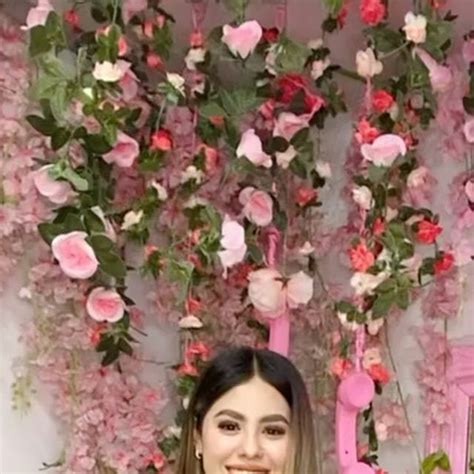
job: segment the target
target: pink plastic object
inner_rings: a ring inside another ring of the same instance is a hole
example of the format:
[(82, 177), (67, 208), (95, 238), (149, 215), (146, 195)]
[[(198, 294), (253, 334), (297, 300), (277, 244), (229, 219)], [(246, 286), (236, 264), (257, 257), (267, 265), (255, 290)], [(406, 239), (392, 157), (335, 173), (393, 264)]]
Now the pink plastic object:
[(338, 463), (339, 474), (375, 474), (375, 472), (371, 467), (364, 463), (358, 462), (357, 455), (357, 441), (356, 443), (357, 418), (358, 412), (369, 404), (373, 400), (375, 393), (375, 389), (373, 381), (365, 372), (354, 372), (341, 382), (338, 388), (338, 393), (336, 409), (336, 451)]
[(270, 328), (270, 332), (268, 348), (271, 350), (287, 357), (289, 352), (290, 327), (290, 323), (287, 311), (286, 313), (278, 318), (269, 320)]

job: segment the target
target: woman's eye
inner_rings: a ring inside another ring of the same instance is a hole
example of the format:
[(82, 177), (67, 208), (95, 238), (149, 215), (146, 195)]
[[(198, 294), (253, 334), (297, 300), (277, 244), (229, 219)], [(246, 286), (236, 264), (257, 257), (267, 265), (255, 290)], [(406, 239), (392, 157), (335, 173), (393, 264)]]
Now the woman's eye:
[(287, 433), (286, 432), (285, 428), (278, 426), (268, 426), (266, 427), (265, 428), (265, 433), (269, 435), (269, 436), (276, 437), (283, 436)]
[(222, 422), (218, 424), (219, 429), (226, 431), (231, 432), (237, 431), (239, 428), (238, 424), (234, 422)]

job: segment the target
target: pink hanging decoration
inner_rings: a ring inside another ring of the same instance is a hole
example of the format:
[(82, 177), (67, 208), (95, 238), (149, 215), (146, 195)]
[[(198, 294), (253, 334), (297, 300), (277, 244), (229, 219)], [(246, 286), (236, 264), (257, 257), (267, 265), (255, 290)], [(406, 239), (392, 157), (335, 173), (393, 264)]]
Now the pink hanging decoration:
[[(283, 314), (267, 315), (269, 322), (270, 332), (268, 348), (273, 351), (278, 353), (284, 356), (288, 356), (289, 352), (290, 324), (288, 310), (286, 307)], [(280, 233), (276, 228), (272, 227), (268, 232), (268, 245), (266, 258), (267, 264), (270, 268), (274, 268), (276, 264), (276, 255), (278, 246), (280, 239)]]

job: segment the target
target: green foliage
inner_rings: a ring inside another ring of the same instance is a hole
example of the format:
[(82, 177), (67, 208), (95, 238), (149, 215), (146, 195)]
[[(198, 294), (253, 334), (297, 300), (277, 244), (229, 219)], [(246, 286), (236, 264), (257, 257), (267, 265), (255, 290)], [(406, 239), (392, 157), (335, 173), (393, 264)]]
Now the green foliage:
[(420, 467), (419, 474), (431, 474), (438, 468), (448, 473), (451, 470), (449, 458), (447, 454), (442, 450), (438, 451), (430, 454), (424, 458)]

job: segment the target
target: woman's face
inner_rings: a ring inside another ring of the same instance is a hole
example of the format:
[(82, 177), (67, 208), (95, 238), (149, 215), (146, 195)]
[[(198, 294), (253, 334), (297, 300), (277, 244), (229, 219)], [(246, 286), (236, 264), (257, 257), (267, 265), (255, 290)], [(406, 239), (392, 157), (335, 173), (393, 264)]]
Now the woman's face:
[(234, 387), (215, 402), (204, 418), (201, 436), (197, 435), (197, 447), (203, 456), (203, 465), (205, 474), (282, 474), (286, 462), (290, 438), (290, 408), (283, 396), (273, 387), (258, 377), (254, 377), (247, 383)]

